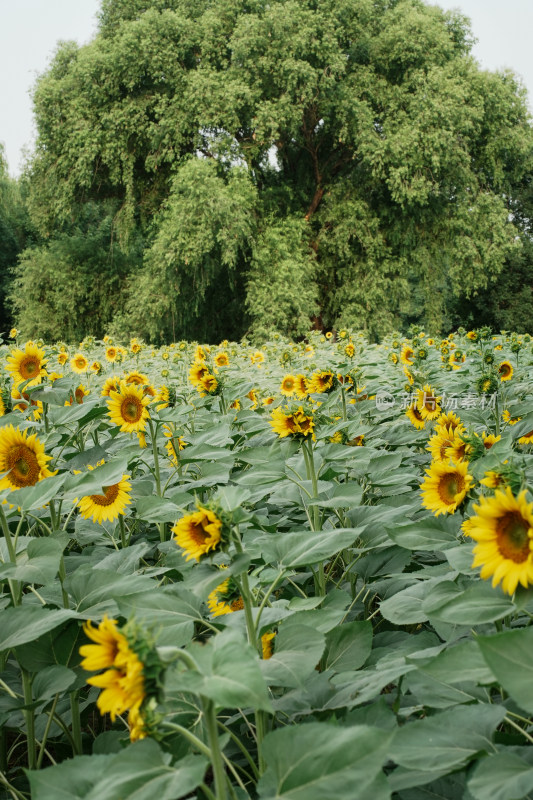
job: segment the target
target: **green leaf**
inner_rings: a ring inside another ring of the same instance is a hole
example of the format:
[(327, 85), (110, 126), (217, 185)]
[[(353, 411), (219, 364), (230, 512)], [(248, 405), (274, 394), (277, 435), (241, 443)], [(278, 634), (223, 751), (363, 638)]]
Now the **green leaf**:
[(26, 554), (27, 559), (25, 563), (22, 556), (17, 555), (17, 565), (9, 564), (0, 566), (0, 578), (8, 578), (24, 582), (44, 585), (53, 580), (57, 573), (62, 553), (69, 539), (62, 542), (56, 538), (43, 538), (32, 540), (28, 543)]
[(322, 633), (306, 625), (289, 622), (282, 624), (274, 640), (274, 651), (270, 659), (261, 661), (261, 672), (268, 685), (275, 686), (281, 686), (295, 688), (304, 686), (308, 678), (315, 669), (319, 662), (325, 646), (325, 638)]
[(109, 461), (102, 465), (81, 474), (72, 476), (66, 481), (65, 488), (65, 500), (73, 500), (76, 498), (93, 494), (103, 494), (103, 488), (118, 483), (121, 479), (127, 468), (127, 461), (122, 458), (117, 458)]
[(171, 766), (156, 742), (149, 738), (129, 746), (115, 755), (77, 756), (58, 765), (39, 771), (27, 771), (34, 800), (48, 800), (52, 797), (58, 800), (133, 800), (177, 800), (190, 794), (202, 782), (206, 767), (206, 759), (200, 756), (191, 755)]
[(416, 522), (410, 522), (404, 525), (386, 526), (388, 536), (398, 545), (410, 550), (433, 551), (446, 549), (457, 544), (459, 527), (455, 519), (438, 519), (427, 518)]
[(242, 637), (240, 632), (226, 629), (203, 644), (193, 643), (188, 650), (198, 664), (199, 672), (189, 669), (182, 671), (174, 670), (167, 678), (171, 691), (185, 691), (203, 695), (211, 699), (220, 707), (235, 708), (250, 707), (267, 711), (272, 711), (266, 685), (261, 673), (258, 655)]
[(533, 767), (515, 754), (510, 752), (501, 752), (479, 761), (467, 783), (470, 794), (477, 800), (515, 800), (519, 798), (526, 798), (533, 789)]
[(390, 749), (390, 756), (396, 763), (407, 768), (421, 771), (444, 770), (455, 770), (469, 762), (478, 752), (493, 752), (492, 733), (504, 718), (506, 711), (505, 707), (478, 703), (445, 711), (428, 718), (405, 724), (397, 733)]
[(514, 612), (515, 608), (510, 598), (503, 593), (501, 589), (492, 587), (488, 582), (477, 580), (472, 584), (463, 589), (452, 581), (442, 582), (426, 597), (422, 604), (423, 611), (428, 618), (459, 625), (477, 625), (498, 620)]
[(355, 786), (358, 798), (372, 798), (371, 787), (381, 774), (382, 767), (387, 759), (387, 753), (392, 736), (381, 729), (364, 726), (342, 728), (324, 723), (313, 722), (308, 724), (290, 726), (267, 734), (263, 743), (263, 755), (267, 764), (267, 769), (258, 784), (259, 800), (323, 800), (334, 797), (338, 800), (353, 800)]
[(353, 528), (318, 531), (299, 531), (262, 537), (259, 541), (265, 560), (271, 563), (276, 563), (283, 567), (309, 566), (330, 558), (343, 549), (352, 545), (359, 535), (361, 529)]
[(40, 606), (18, 606), (2, 610), (2, 625), (0, 631), (0, 652), (28, 643), (59, 626), (67, 620), (78, 616), (75, 612), (68, 609), (52, 610), (45, 609)]
[(137, 516), (141, 519), (152, 523), (169, 522), (175, 522), (182, 514), (182, 510), (170, 500), (156, 496), (139, 497), (136, 502)]
[(509, 694), (518, 705), (529, 713), (533, 713), (533, 695), (531, 691), (533, 676), (533, 662), (531, 655), (533, 644), (533, 628), (528, 627), (520, 630), (502, 632), (491, 636), (480, 636), (475, 639), (485, 660), (501, 685)]
[(54, 665), (41, 670), (37, 674), (33, 680), (32, 689), (33, 696), (36, 701), (46, 700), (51, 698), (56, 694), (61, 694), (69, 689), (71, 685), (77, 681), (77, 675), (73, 670), (61, 665)]
[(179, 586), (163, 587), (153, 591), (129, 597), (117, 598), (117, 604), (121, 614), (127, 618), (134, 616), (138, 623), (153, 633), (157, 646), (174, 646), (181, 647), (189, 643), (193, 637), (194, 631), (194, 623), (202, 621), (201, 607), (202, 603), (195, 595)]
[(356, 670), (363, 665), (371, 652), (372, 644), (372, 624), (368, 621), (352, 621), (354, 622), (343, 623), (329, 632), (326, 637), (327, 652), (326, 657), (326, 669), (332, 669), (338, 672)]
[(25, 512), (37, 508), (45, 506), (58, 492), (68, 477), (68, 473), (64, 473), (59, 475), (43, 479), (33, 486), (16, 490), (10, 493), (9, 498), (9, 502), (19, 507)]

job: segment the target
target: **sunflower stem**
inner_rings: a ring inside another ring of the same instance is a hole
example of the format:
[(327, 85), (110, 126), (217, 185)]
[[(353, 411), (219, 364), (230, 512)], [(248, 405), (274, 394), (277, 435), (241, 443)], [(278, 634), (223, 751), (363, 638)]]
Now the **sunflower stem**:
[(124, 518), (122, 514), (119, 514), (119, 524), (121, 540), (122, 548), (125, 549), (127, 545), (126, 536), (126, 532), (125, 527)]
[(202, 697), (202, 703), (206, 725), (207, 735), (209, 743), (210, 755), (214, 778), (216, 800), (227, 800), (226, 774), (225, 773), (218, 735), (216, 713), (214, 704), (212, 700)]
[(64, 582), (66, 578), (66, 571), (63, 553), (61, 556), (58, 571), (58, 575), (61, 586), (62, 596), (64, 608), (69, 608), (69, 598), (68, 593), (64, 587)]
[[(312, 442), (309, 438), (303, 442), (302, 449), (306, 466), (308, 480), (310, 480), (312, 485), (312, 496), (315, 501), (318, 496), (318, 481), (314, 462)], [(326, 578), (323, 561), (318, 564), (318, 573), (315, 577), (315, 589), (318, 596), (325, 596), (326, 592)], [(318, 505), (314, 504), (312, 508), (311, 523), (311, 527), (313, 531), (320, 531), (320, 518)]]
[[(0, 524), (6, 543), (9, 559), (12, 564), (16, 565), (16, 547), (13, 541), (9, 527), (2, 504), (0, 504)], [(12, 597), (13, 605), (15, 606), (19, 605), (20, 601), (22, 588), (20, 582), (12, 579), (8, 579), (8, 583)]]
[(343, 420), (347, 422), (347, 415), (346, 398), (346, 394), (344, 386), (342, 386), (341, 389), (342, 408), (343, 414)]
[(50, 500), (49, 504), (52, 528), (52, 532), (56, 532), (58, 529), (58, 521), (57, 516), (55, 510), (55, 504), (53, 500)]
[(496, 436), (500, 436), (500, 415), (499, 408), (498, 395), (496, 392), (495, 405), (495, 418)]
[(59, 694), (56, 694), (53, 701), (51, 708), (48, 715), (48, 719), (46, 725), (40, 747), (36, 765), (37, 770), (41, 768), (43, 759), (45, 752), (45, 747), (46, 743), (53, 720), (55, 711), (59, 698)]
[(83, 751), (82, 744), (80, 715), (79, 698), (79, 690), (70, 692), (70, 703), (72, 719), (72, 724), (73, 756), (81, 755)]
[(34, 716), (31, 675), (25, 669), (21, 668), (22, 683), (24, 696), (24, 702), (26, 707), (23, 712), (26, 722), (28, 768), (31, 770), (35, 769), (36, 763), (35, 721)]
[[(154, 423), (150, 417), (148, 420), (152, 445), (152, 449), (154, 462), (154, 474), (156, 486), (156, 492), (157, 496), (162, 497), (159, 457), (157, 443), (158, 422)], [(166, 540), (166, 528), (165, 523), (157, 523), (160, 536), (160, 541), (163, 542)]]

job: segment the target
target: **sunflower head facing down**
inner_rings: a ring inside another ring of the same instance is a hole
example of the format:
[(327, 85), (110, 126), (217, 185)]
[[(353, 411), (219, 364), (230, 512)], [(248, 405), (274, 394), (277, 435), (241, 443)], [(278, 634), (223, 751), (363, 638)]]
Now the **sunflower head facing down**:
[(468, 465), (466, 461), (458, 464), (439, 462), (434, 462), (426, 472), (427, 476), (421, 485), (423, 506), (437, 515), (454, 513), (465, 498), (467, 493), (473, 484), (473, 477), (467, 473)]
[(28, 435), (28, 430), (21, 431), (12, 425), (0, 427), (0, 473), (6, 473), (0, 480), (0, 490), (9, 489), (14, 490), (34, 485), (39, 481), (54, 474), (49, 470), (47, 465), (51, 457), (45, 454), (44, 447), (35, 434)]
[(144, 395), (143, 388), (134, 384), (127, 384), (125, 381), (121, 380), (117, 391), (111, 390), (108, 401), (108, 413), (111, 420), (114, 424), (119, 426), (121, 431), (129, 433), (143, 431), (149, 418), (149, 413), (146, 407), (150, 402), (150, 397)]
[(481, 497), (479, 504), (474, 505), (475, 516), (469, 520), (468, 535), (477, 542), (473, 550), (475, 556), (472, 567), (481, 567), (480, 578), (487, 579), (492, 577), (492, 586), (501, 584), (503, 591), (510, 595), (514, 593), (519, 583), (526, 588), (533, 582), (533, 503), (527, 503), (525, 490), (515, 497), (510, 487), (498, 489), (492, 497)]
[(30, 342), (26, 343), (24, 351), (16, 348), (7, 359), (6, 369), (11, 373), (15, 387), (21, 383), (27, 382), (27, 386), (33, 386), (41, 383), (42, 378), (46, 373), (44, 366), (46, 363), (45, 352), (34, 344)]
[(181, 518), (172, 529), (176, 544), (183, 549), (187, 562), (193, 558), (199, 561), (202, 557), (219, 550), (223, 542), (223, 522), (214, 511), (198, 504), (198, 510)]

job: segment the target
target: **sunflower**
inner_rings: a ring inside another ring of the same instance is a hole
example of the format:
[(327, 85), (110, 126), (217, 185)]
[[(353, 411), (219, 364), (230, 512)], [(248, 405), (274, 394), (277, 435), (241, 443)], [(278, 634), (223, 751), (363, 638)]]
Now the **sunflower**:
[(473, 477), (467, 473), (468, 465), (465, 461), (459, 464), (434, 462), (426, 472), (427, 476), (421, 485), (423, 506), (433, 512), (437, 516), (442, 513), (448, 514), (453, 513), (462, 502), (473, 483)]
[(414, 352), (413, 348), (406, 344), (402, 348), (400, 355), (400, 359), (401, 363), (405, 365), (410, 366), (414, 363)]
[(522, 419), (521, 417), (513, 418), (512, 418), (510, 413), (509, 410), (505, 409), (502, 413), (502, 420), (512, 426), (516, 424)]
[(41, 383), (42, 378), (46, 373), (44, 366), (48, 361), (44, 358), (45, 352), (29, 341), (25, 346), (25, 351), (18, 349), (14, 350), (7, 359), (6, 369), (11, 373), (15, 386), (26, 381), (28, 386), (33, 386)]
[(65, 352), (60, 352), (57, 359), (60, 366), (61, 365), (62, 366), (67, 362), (68, 358), (68, 354)]
[(24, 392), (21, 393), (17, 388), (13, 387), (11, 391), (11, 396), (13, 400), (26, 401), (24, 402), (19, 402), (13, 405), (13, 409), (25, 413), (30, 407), (32, 411), (32, 416), (35, 421), (39, 420), (43, 412), (43, 406), (42, 401), (38, 400), (38, 401), (33, 400), (28, 393)]
[(89, 366), (88, 360), (84, 354), (77, 352), (70, 361), (70, 365), (72, 370), (77, 374), (81, 374), (86, 372)]
[(107, 347), (105, 353), (105, 357), (108, 362), (113, 363), (115, 362), (118, 354), (118, 349), (114, 346), (112, 345)]
[(410, 406), (406, 411), (406, 415), (411, 422), (417, 430), (424, 429), (426, 420), (422, 416), (415, 403)]
[(441, 408), (439, 404), (441, 397), (435, 395), (434, 391), (430, 385), (426, 384), (422, 389), (417, 390), (417, 396), (416, 405), (419, 412), (423, 419), (426, 420), (432, 421), (438, 418), (441, 414)]
[(214, 359), (214, 362), (217, 367), (229, 366), (229, 359), (227, 353), (223, 352), (221, 352), (216, 355)]
[(484, 448), (487, 450), (491, 449), (494, 444), (501, 440), (501, 436), (499, 435), (497, 436), (493, 434), (488, 434), (483, 430), (482, 436)]
[(202, 377), (199, 384), (196, 388), (202, 398), (208, 395), (212, 395), (216, 394), (219, 384), (215, 376), (208, 372), (206, 372)]
[(344, 351), (347, 357), (351, 358), (354, 356), (355, 352), (355, 346), (350, 342), (345, 346)]
[(251, 401), (252, 405), (252, 407), (251, 405), (252, 410), (256, 409), (258, 405), (258, 398), (256, 390), (252, 389), (245, 396)]
[(185, 551), (186, 559), (188, 561), (194, 558), (198, 561), (205, 555), (218, 548), (222, 540), (222, 522), (213, 511), (199, 505), (197, 511), (183, 517), (172, 528), (177, 545)]
[(276, 635), (276, 632), (267, 632), (261, 636), (262, 656), (263, 660), (267, 660), (271, 658), (273, 654), (273, 641)]
[(328, 331), (327, 333), (326, 331), (325, 337), (328, 341), (329, 340), (333, 338), (333, 333), (330, 331)]
[(198, 345), (195, 350), (195, 355), (194, 357), (196, 361), (205, 361), (207, 357), (207, 348), (205, 349), (200, 345)]
[(398, 360), (398, 356), (395, 352), (391, 352), (388, 357), (388, 358), (393, 364), (397, 364), (399, 359)]
[(127, 384), (131, 384), (139, 386), (142, 385), (149, 384), (149, 380), (146, 375), (136, 370), (133, 370), (125, 375), (124, 379)]
[(480, 480), (480, 484), (492, 489), (500, 487), (506, 483), (505, 477), (499, 472), (490, 470), (485, 473), (485, 477)]
[(260, 365), (263, 363), (265, 359), (264, 355), (265, 354), (260, 351), (256, 351), (255, 353), (250, 356), (251, 363)]
[(308, 383), (308, 391), (310, 394), (317, 393), (324, 393), (329, 391), (333, 386), (334, 374), (329, 371), (319, 371), (313, 373)]
[(365, 436), (364, 434), (360, 434), (345, 443), (349, 446), (364, 446), (364, 440)]
[(475, 556), (472, 567), (481, 567), (480, 578), (487, 579), (492, 576), (492, 585), (502, 584), (502, 590), (511, 596), (519, 583), (527, 588), (528, 584), (533, 582), (533, 503), (527, 503), (525, 490), (515, 497), (508, 486), (504, 491), (497, 489), (493, 497), (481, 497), (478, 505), (474, 505), (475, 516), (471, 518), (468, 535), (477, 542), (473, 550)]
[(533, 430), (527, 433), (523, 436), (518, 439), (518, 443), (526, 445), (533, 444)]
[(113, 522), (118, 519), (119, 515), (125, 513), (125, 507), (131, 503), (130, 495), (131, 485), (128, 481), (129, 475), (123, 475), (121, 480), (117, 483), (111, 485), (102, 487), (103, 494), (93, 494), (88, 496), (84, 496), (78, 501), (76, 501), (82, 517), (85, 519), (92, 518), (94, 522), (101, 524), (105, 521)]
[(295, 377), (295, 394), (299, 399), (303, 399), (307, 397), (308, 393), (308, 388), (306, 376), (302, 374), (297, 374)]
[(509, 361), (503, 361), (498, 367), (498, 372), (500, 376), (501, 381), (507, 381), (511, 379), (514, 371), (512, 366)]
[(91, 620), (84, 624), (84, 633), (95, 643), (82, 646), (78, 652), (84, 657), (80, 665), (84, 669), (88, 671), (97, 671), (110, 668), (113, 666), (119, 650), (119, 644), (126, 647), (127, 641), (123, 634), (117, 630), (117, 620), (109, 619), (106, 614), (97, 629), (93, 627)]
[(410, 370), (406, 367), (404, 367), (403, 370), (406, 377), (410, 386), (413, 386), (414, 382), (414, 377)]
[(189, 380), (192, 385), (196, 387), (200, 384), (203, 376), (209, 373), (209, 370), (206, 364), (202, 361), (196, 360), (191, 366), (188, 374)]
[(294, 433), (296, 429), (296, 426), (292, 414), (286, 415), (281, 408), (277, 408), (272, 411), (270, 424), (275, 432), (281, 439)]
[(133, 354), (136, 355), (140, 353), (142, 349), (142, 346), (138, 341), (136, 338), (130, 340), (130, 349)]
[(433, 435), (429, 440), (426, 450), (430, 451), (433, 461), (440, 462), (448, 461), (446, 453), (448, 448), (453, 445), (454, 437), (453, 429), (442, 426), (437, 426)]
[(141, 713), (139, 703), (129, 710), (128, 721), (127, 719), (130, 736), (130, 740), (132, 743), (140, 740), (146, 738), (147, 734), (145, 719)]
[(21, 431), (12, 425), (0, 427), (0, 473), (6, 473), (0, 480), (0, 490), (9, 489), (15, 490), (21, 488), (34, 485), (39, 481), (54, 474), (48, 469), (48, 463), (52, 457), (45, 455), (44, 447), (35, 434), (28, 435), (28, 430)]
[(287, 373), (284, 377), (281, 383), (280, 390), (281, 393), (286, 396), (291, 396), (295, 393), (296, 387), (296, 377)]
[(65, 405), (71, 405), (74, 401), (78, 404), (82, 404), (85, 396), (87, 396), (90, 392), (90, 390), (86, 388), (83, 384), (79, 384), (75, 390), (69, 401), (65, 401)]
[(443, 413), (433, 422), (435, 429), (438, 427), (444, 427), (449, 428), (453, 431), (459, 427), (459, 426), (463, 427), (460, 417), (450, 410), (449, 412)]
[(473, 448), (463, 437), (466, 432), (463, 426), (462, 426), (454, 431), (454, 437), (452, 443), (446, 450), (446, 457), (456, 463), (469, 461)]
[(158, 387), (157, 394), (155, 400), (158, 404), (156, 407), (156, 411), (160, 411), (163, 409), (168, 407), (170, 398), (169, 390), (166, 386), (162, 385)]
[(243, 600), (238, 591), (238, 590), (230, 576), (215, 588), (208, 596), (207, 604), (210, 611), (213, 616), (221, 616), (244, 608)]
[[(86, 682), (103, 690), (96, 701), (101, 714), (110, 713), (112, 722), (119, 715), (129, 710), (140, 708), (145, 698), (144, 665), (129, 644), (125, 636), (116, 631), (116, 651), (112, 664), (102, 673), (88, 679)], [(115, 645), (110, 641), (113, 636), (108, 626), (106, 633), (108, 639), (102, 649), (102, 660), (111, 653)], [(86, 636), (100, 644), (100, 628), (96, 630), (87, 624), (84, 628)], [(86, 661), (92, 664), (97, 656), (89, 655)], [(106, 653), (105, 645), (108, 649)]]
[(130, 433), (144, 430), (146, 423), (149, 418), (149, 414), (146, 407), (150, 402), (150, 398), (144, 396), (143, 389), (132, 384), (126, 384), (124, 380), (120, 380), (118, 391), (110, 390), (110, 398), (107, 402), (108, 406), (108, 414), (112, 422), (120, 427), (121, 431)]

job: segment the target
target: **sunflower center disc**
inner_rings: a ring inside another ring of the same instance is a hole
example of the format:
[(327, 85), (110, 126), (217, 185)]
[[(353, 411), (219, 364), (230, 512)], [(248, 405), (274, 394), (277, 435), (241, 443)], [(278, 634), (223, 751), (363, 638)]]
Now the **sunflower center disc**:
[(127, 399), (122, 405), (123, 417), (131, 422), (135, 422), (139, 420), (142, 412), (140, 404), (131, 399)]
[(9, 480), (18, 488), (33, 485), (37, 482), (40, 470), (39, 464), (34, 452), (25, 445), (21, 445), (13, 446), (7, 456), (7, 465), (10, 469), (9, 476)]
[(116, 499), (118, 495), (119, 491), (119, 484), (115, 484), (108, 487), (102, 487), (105, 494), (101, 495), (91, 495), (90, 497), (93, 502), (97, 505), (102, 506), (108, 506), (112, 504)]
[(506, 514), (497, 521), (497, 535), (498, 547), (502, 556), (516, 563), (522, 563), (528, 559), (530, 552), (529, 527), (527, 523), (519, 513), (514, 512)]
[(446, 504), (450, 505), (456, 502), (457, 495), (463, 491), (464, 487), (464, 480), (461, 475), (454, 473), (452, 474), (444, 475), (439, 482), (438, 491), (441, 500)]

